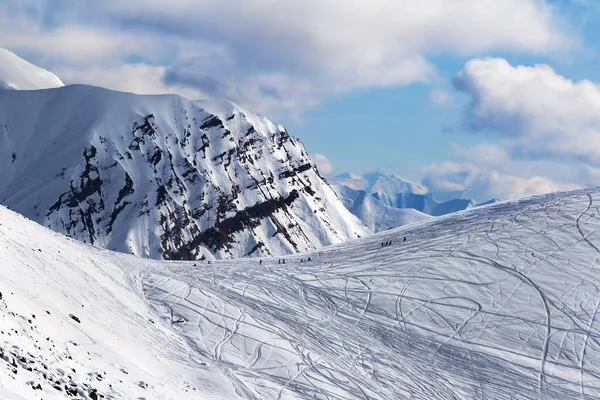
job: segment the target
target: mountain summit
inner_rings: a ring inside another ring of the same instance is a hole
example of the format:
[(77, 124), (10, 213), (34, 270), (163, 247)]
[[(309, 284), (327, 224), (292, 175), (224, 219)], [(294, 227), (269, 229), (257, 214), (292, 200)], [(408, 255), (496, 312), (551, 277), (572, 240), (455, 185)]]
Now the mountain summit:
[(427, 188), (415, 183), (406, 180), (394, 174), (389, 175), (374, 171), (363, 175), (359, 175), (350, 173), (344, 173), (331, 178), (329, 182), (335, 185), (342, 185), (355, 190), (361, 190), (371, 194), (374, 197), (382, 201), (385, 205), (393, 207), (394, 198), (399, 193), (406, 193), (423, 194), (427, 193)]
[(65, 85), (57, 76), (50, 72), (34, 65), (24, 60), (10, 51), (0, 47), (0, 89), (27, 90), (33, 90), (60, 87)]
[(301, 142), (279, 125), (228, 102), (194, 102), (175, 95), (143, 96), (80, 85), (40, 91), (0, 91), (0, 202), (56, 231), (63, 232), (83, 241), (110, 249), (151, 258), (178, 259), (228, 258), (246, 256), (272, 256), (304, 251), (371, 233), (343, 205), (332, 190), (322, 179)]

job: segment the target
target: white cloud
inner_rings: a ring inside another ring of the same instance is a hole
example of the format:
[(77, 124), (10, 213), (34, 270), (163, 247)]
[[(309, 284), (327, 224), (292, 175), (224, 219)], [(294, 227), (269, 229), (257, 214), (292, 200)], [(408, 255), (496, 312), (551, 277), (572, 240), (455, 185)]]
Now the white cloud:
[(588, 80), (576, 82), (558, 74), (549, 65), (521, 66), (512, 66), (506, 60), (497, 58), (470, 60), (454, 79), (455, 87), (469, 96), (470, 102), (466, 110), (466, 121), (473, 130), (480, 132), (490, 141), (465, 147), (454, 144), (455, 154), (459, 162), (432, 165), (426, 171), (425, 183), (435, 188), (469, 188), (482, 196), (506, 198), (513, 198), (531, 194), (582, 187), (597, 186), (600, 178), (600, 85)]
[(495, 170), (489, 170), (468, 162), (462, 163), (447, 162), (432, 165), (426, 169), (426, 175), (423, 182), (431, 191), (458, 191), (468, 189), (469, 195), (480, 200), (485, 200), (493, 198), (506, 199), (514, 199), (529, 195), (552, 192), (560, 190), (568, 190), (577, 188), (582, 185), (569, 182), (557, 182), (547, 177), (537, 175), (525, 176), (513, 175)]
[(489, 58), (470, 60), (454, 80), (456, 88), (470, 96), (471, 103), (467, 111), (467, 121), (474, 130), (497, 132), (504, 137), (502, 144), (514, 158), (577, 161), (585, 160), (590, 163), (600, 164), (600, 86), (588, 80), (575, 82), (559, 75), (549, 65), (523, 66), (512, 66), (505, 59)]
[(165, 67), (159, 66), (151, 66), (143, 64), (122, 64), (118, 65), (99, 67), (90, 67), (83, 71), (77, 68), (68, 67), (60, 67), (55, 72), (62, 78), (65, 83), (78, 83), (105, 87), (110, 89), (141, 94), (178, 94), (189, 99), (194, 99), (207, 98), (206, 94), (193, 88), (183, 87), (176, 87), (168, 85), (163, 82)]
[(32, 61), (52, 70), (78, 68), (82, 74), (88, 69), (101, 68), (106, 64), (115, 69), (131, 58), (141, 58), (150, 66), (167, 66), (165, 84), (170, 88), (186, 88), (230, 99), (257, 111), (269, 114), (278, 111), (301, 114), (329, 97), (358, 88), (385, 87), (430, 81), (437, 71), (428, 56), (443, 54), (471, 54), (491, 50), (503, 50), (549, 54), (562, 51), (574, 45), (573, 40), (554, 10), (544, 0), (504, 0), (485, 2), (478, 0), (433, 0), (349, 2), (345, 0), (232, 1), (224, 3), (216, 0), (174, 0), (167, 2), (155, 0), (55, 1), (8, 0), (0, 4), (0, 45), (20, 53), (33, 54)]
[(333, 165), (327, 157), (321, 154), (317, 153), (311, 156), (316, 165), (320, 173), (325, 176), (331, 175), (334, 170), (334, 166)]

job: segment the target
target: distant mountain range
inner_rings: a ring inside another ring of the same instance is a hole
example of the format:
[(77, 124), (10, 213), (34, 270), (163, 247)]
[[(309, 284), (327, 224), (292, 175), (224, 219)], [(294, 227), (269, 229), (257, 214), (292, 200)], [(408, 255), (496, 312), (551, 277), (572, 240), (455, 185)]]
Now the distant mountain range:
[(388, 206), (370, 194), (363, 190), (358, 190), (342, 185), (331, 185), (349, 211), (360, 219), (371, 231), (376, 232), (409, 224), (415, 222), (426, 220), (432, 217), (424, 213), (413, 208), (397, 208)]
[[(0, 203), (56, 231), (68, 234), (82, 241), (110, 249), (151, 258), (177, 259), (232, 258), (246, 256), (273, 256), (305, 251), (372, 233), (346, 209), (322, 178), (302, 143), (279, 125), (228, 102), (192, 101), (173, 95), (142, 96), (89, 86), (74, 85), (37, 91), (0, 90)], [(11, 79), (0, 77), (13, 88), (23, 87), (9, 82), (59, 83), (36, 78), (49, 75), (30, 68), (19, 69), (24, 62), (8, 64), (1, 58), (0, 71)]]
[(347, 173), (338, 175), (328, 180), (331, 185), (346, 207), (368, 227), (375, 232), (427, 219), (433, 216), (439, 216), (495, 202), (495, 199), (480, 203), (472, 199), (462, 197), (469, 191), (457, 192), (428, 192), (424, 186), (410, 182), (396, 175), (387, 175), (376, 171), (362, 175)]

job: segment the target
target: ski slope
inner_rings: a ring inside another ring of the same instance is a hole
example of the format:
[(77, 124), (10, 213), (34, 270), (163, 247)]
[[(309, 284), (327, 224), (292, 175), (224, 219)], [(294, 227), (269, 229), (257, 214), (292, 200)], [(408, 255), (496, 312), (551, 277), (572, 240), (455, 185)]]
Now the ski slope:
[[(596, 317), (600, 306), (600, 189), (591, 189), (533, 197), (481, 207), (307, 253), (287, 257), (282, 265), (276, 258), (227, 260), (212, 262), (170, 262), (146, 260), (89, 247), (44, 229), (5, 209), (0, 209), (0, 257), (3, 261), (0, 289), (4, 296), (0, 308), (0, 346), (5, 353), (0, 364), (0, 398), (32, 399), (69, 397), (42, 377), (39, 361), (25, 363), (32, 371), (12, 366), (13, 353), (42, 361), (63, 385), (75, 384), (82, 398), (90, 398), (88, 384), (108, 398), (183, 399), (520, 399), (597, 398), (600, 394), (600, 320)], [(40, 383), (42, 390), (33, 390), (28, 382)], [(75, 314), (82, 322), (75, 322), (68, 314)], [(6, 335), (12, 327), (19, 334)], [(44, 339), (50, 337), (55, 348)]]

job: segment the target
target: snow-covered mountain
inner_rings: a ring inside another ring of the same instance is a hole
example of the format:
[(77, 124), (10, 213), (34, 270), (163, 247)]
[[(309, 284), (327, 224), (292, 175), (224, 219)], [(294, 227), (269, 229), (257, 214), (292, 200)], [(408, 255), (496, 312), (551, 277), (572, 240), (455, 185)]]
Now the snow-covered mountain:
[(435, 216), (439, 216), (468, 209), (480, 204), (471, 199), (467, 199), (457, 198), (445, 201), (436, 201), (433, 196), (427, 194), (401, 193), (397, 193), (393, 198), (389, 200), (391, 207), (400, 208), (409, 208), (417, 210), (429, 215)]
[(60, 87), (64, 86), (61, 80), (57, 76), (50, 72), (34, 65), (22, 59), (7, 49), (0, 48), (0, 89), (27, 90), (33, 90)]
[(358, 190), (342, 185), (334, 185), (332, 186), (347, 209), (356, 216), (373, 232), (378, 232), (392, 228), (394, 228), (421, 221), (431, 218), (431, 216), (424, 213), (413, 208), (397, 208), (387, 206), (380, 200), (363, 190)]
[(145, 399), (383, 399), (588, 399), (600, 397), (600, 320), (597, 316), (600, 302), (600, 246), (599, 189), (544, 195), (472, 209), (303, 254), (285, 257), (285, 265), (272, 258), (225, 260), (213, 262), (166, 262), (143, 259), (91, 247), (54, 233), (0, 206), (0, 257), (3, 261), (0, 285), (0, 398), (13, 400), (82, 398)]
[(469, 190), (450, 192), (427, 192), (427, 188), (407, 181), (395, 175), (387, 175), (377, 172), (373, 172), (363, 175), (359, 175), (347, 173), (341, 174), (329, 180), (334, 190), (347, 208), (355, 215), (368, 227), (375, 232), (425, 219), (429, 216), (440, 216), (482, 205), (490, 204), (498, 200), (494, 199), (481, 203), (468, 197)]
[(341, 174), (329, 179), (329, 183), (335, 185), (342, 185), (357, 190), (362, 190), (373, 195), (377, 199), (381, 200), (384, 205), (391, 206), (397, 193), (408, 193), (423, 194), (427, 193), (427, 188), (415, 183), (406, 180), (396, 175), (387, 175), (376, 171), (361, 175), (346, 173)]
[(192, 102), (176, 95), (142, 96), (79, 85), (38, 91), (0, 91), (0, 202), (54, 230), (102, 247), (150, 258), (179, 259), (225, 258), (247, 256), (278, 255), (304, 251), (366, 235), (370, 233), (358, 219), (348, 212), (328, 185), (323, 181), (301, 142), (281, 126), (228, 102)]

